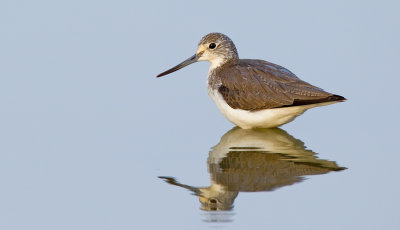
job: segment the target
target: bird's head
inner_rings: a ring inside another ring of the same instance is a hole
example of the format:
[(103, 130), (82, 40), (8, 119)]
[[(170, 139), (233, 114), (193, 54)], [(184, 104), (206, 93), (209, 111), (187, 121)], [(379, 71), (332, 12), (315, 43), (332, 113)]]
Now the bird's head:
[(176, 71), (186, 66), (199, 61), (209, 61), (211, 64), (211, 69), (213, 69), (223, 65), (224, 64), (229, 62), (238, 60), (238, 54), (235, 46), (231, 39), (227, 36), (223, 34), (219, 33), (209, 33), (200, 40), (196, 53), (196, 54), (174, 67), (156, 76), (160, 77)]

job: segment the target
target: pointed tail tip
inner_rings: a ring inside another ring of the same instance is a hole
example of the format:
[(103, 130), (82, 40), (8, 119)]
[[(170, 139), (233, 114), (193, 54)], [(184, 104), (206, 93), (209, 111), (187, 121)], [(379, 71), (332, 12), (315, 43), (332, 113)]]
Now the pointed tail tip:
[(344, 101), (348, 100), (344, 97), (339, 95), (334, 95), (330, 96), (330, 99), (333, 101)]

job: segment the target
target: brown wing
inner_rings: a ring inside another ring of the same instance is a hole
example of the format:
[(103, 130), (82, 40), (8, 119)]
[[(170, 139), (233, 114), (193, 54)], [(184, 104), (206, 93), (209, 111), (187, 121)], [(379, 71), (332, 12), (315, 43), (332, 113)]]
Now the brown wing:
[(218, 89), (227, 103), (234, 109), (239, 108), (239, 109), (255, 111), (265, 109), (302, 105), (321, 103), (325, 102), (346, 100), (343, 97), (326, 92), (321, 89), (301, 80), (291, 72), (283, 67), (261, 60), (254, 60), (242, 59), (237, 65), (222, 70), (217, 74), (220, 76), (221, 84)]

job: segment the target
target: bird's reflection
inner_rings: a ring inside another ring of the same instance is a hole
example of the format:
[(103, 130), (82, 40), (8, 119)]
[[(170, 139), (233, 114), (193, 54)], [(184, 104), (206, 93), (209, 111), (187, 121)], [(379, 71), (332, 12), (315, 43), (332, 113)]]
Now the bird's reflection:
[(313, 151), (306, 149), (303, 142), (293, 137), (283, 130), (278, 128), (272, 129), (246, 130), (238, 128), (234, 128), (225, 134), (217, 145), (213, 147), (209, 154), (207, 162), (211, 180), (211, 185), (207, 187), (196, 187), (180, 183), (174, 177), (160, 177), (170, 184), (185, 188), (193, 192), (199, 199), (201, 203), (201, 209), (206, 210), (231, 210), (235, 199), (239, 192), (248, 192), (271, 191), (281, 187), (295, 184), (304, 180), (304, 176), (311, 175), (325, 174), (331, 171), (339, 171), (346, 168), (340, 167), (333, 161), (318, 159)]

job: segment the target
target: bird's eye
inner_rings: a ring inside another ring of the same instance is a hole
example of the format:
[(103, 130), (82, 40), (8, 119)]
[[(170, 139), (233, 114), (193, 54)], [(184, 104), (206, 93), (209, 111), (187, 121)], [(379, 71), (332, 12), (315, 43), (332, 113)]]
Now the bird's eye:
[(210, 43), (209, 46), (210, 49), (214, 49), (216, 46), (216, 44), (214, 43)]

